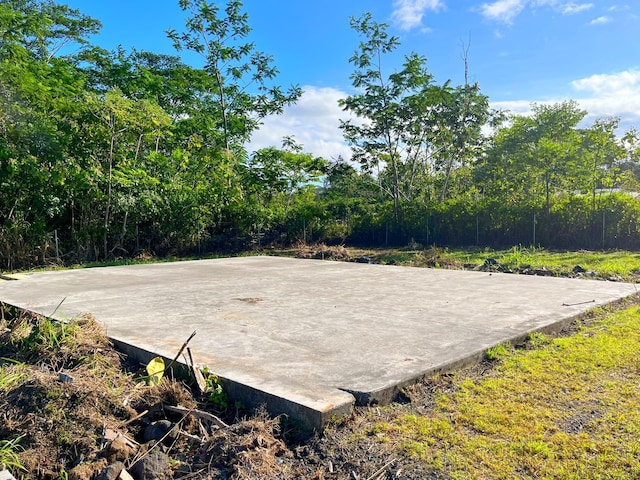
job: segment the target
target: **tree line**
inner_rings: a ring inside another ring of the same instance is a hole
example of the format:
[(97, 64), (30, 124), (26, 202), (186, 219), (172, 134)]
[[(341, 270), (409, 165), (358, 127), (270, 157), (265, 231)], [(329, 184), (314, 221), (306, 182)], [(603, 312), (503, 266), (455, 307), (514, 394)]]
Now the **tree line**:
[[(560, 248), (640, 247), (638, 203), (630, 192), (638, 190), (639, 139), (635, 129), (620, 136), (618, 118), (603, 118), (585, 126), (586, 112), (570, 101), (552, 105), (534, 105), (529, 116), (493, 111), (478, 84), (438, 83), (428, 69), (426, 57), (412, 52), (400, 66), (385, 64), (400, 42), (367, 13), (350, 21), (361, 40), (352, 58), (354, 92), (339, 103), (354, 119), (340, 124), (353, 153), (351, 160), (318, 158), (287, 136), (280, 145), (249, 153), (245, 147), (262, 120), (296, 102), (302, 93), (298, 86), (279, 87), (274, 59), (251, 43), (249, 19), (240, 0), (228, 0), (224, 5), (193, 0), (178, 0), (188, 17), (182, 30), (168, 30), (176, 55), (134, 50), (105, 51), (87, 40), (101, 28), (99, 21), (51, 0), (5, 0), (0, 7), (0, 269), (13, 269), (52, 262), (77, 263), (135, 256), (144, 252), (159, 255), (209, 252), (300, 241), (347, 242), (372, 245), (417, 243), (447, 245), (500, 245), (531, 243)], [(187, 64), (180, 56), (185, 52), (201, 57), (202, 68)]]

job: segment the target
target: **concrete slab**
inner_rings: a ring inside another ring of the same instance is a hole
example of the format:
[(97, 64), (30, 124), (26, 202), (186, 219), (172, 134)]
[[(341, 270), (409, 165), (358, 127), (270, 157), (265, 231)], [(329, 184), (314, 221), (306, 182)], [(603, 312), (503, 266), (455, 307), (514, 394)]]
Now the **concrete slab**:
[(273, 413), (286, 413), (308, 427), (321, 428), (331, 417), (348, 414), (354, 403), (388, 402), (400, 388), (424, 376), (478, 359), (491, 346), (524, 336), (531, 331), (552, 329), (589, 309), (637, 293), (633, 284), (477, 272), (426, 269), (269, 257), (237, 258), (33, 273), (19, 280), (0, 282), (0, 301), (46, 315), (67, 319), (88, 311), (107, 327), (109, 336), (143, 359), (159, 354), (172, 359), (193, 330), (198, 332), (190, 344), (198, 363), (208, 366), (222, 378), (230, 395), (249, 405), (266, 403)]

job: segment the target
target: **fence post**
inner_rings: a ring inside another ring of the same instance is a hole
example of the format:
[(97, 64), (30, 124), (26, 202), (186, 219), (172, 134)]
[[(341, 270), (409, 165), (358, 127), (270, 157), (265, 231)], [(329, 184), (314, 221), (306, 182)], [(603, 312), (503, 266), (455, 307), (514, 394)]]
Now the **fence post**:
[(603, 250), (605, 249), (606, 229), (606, 220), (605, 211), (603, 208), (602, 217), (602, 246)]
[(478, 197), (479, 197), (478, 193), (474, 193), (474, 208), (476, 211), (476, 246), (479, 246), (479, 218), (478, 201)]
[(536, 215), (534, 212), (533, 217), (533, 242), (532, 246), (535, 247), (536, 245)]
[(59, 242), (57, 229), (55, 229), (54, 232), (55, 243), (56, 255), (56, 261), (58, 262), (60, 261), (59, 254)]
[(426, 244), (428, 245), (430, 244), (430, 240), (429, 221), (429, 216), (427, 216), (426, 219)]

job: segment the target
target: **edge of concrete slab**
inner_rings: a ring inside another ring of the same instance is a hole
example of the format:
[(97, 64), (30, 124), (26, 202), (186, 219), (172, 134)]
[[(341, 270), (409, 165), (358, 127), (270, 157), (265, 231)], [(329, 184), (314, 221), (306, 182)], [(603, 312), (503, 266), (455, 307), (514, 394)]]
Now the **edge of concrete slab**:
[(451, 372), (466, 367), (480, 363), (483, 359), (488, 349), (500, 344), (509, 343), (513, 345), (519, 345), (524, 343), (532, 333), (539, 333), (551, 335), (557, 334), (574, 322), (588, 315), (594, 308), (603, 307), (611, 307), (616, 308), (622, 306), (631, 299), (640, 297), (640, 293), (634, 293), (611, 301), (606, 301), (596, 305), (584, 312), (568, 316), (533, 329), (525, 333), (507, 337), (495, 344), (488, 344), (467, 354), (462, 355), (451, 361), (433, 366), (418, 374), (409, 375), (403, 379), (392, 384), (372, 391), (359, 391), (346, 388), (339, 388), (355, 397), (355, 405), (360, 406), (383, 405), (391, 403), (404, 388), (441, 373)]
[[(309, 388), (305, 386), (305, 396), (296, 395), (296, 400), (292, 400), (290, 391), (287, 398), (262, 385), (258, 388), (218, 375), (224, 390), (231, 401), (240, 401), (245, 406), (251, 408), (265, 407), (272, 416), (286, 415), (290, 421), (305, 431), (322, 430), (329, 421), (347, 416), (352, 412), (356, 399), (352, 394), (338, 389), (331, 396), (331, 402), (319, 404), (307, 395)], [(165, 356), (114, 338), (110, 338), (116, 349), (131, 357), (140, 363), (145, 364), (155, 357), (160, 356), (167, 362), (172, 360)], [(176, 362), (176, 372), (178, 376), (185, 377), (189, 376), (187, 364)], [(326, 389), (321, 396), (326, 397)]]
[[(307, 430), (320, 430), (332, 419), (349, 415), (354, 405), (383, 404), (391, 402), (404, 387), (441, 372), (451, 371), (477, 362), (481, 360), (487, 348), (506, 342), (518, 343), (525, 339), (530, 333), (538, 331), (547, 333), (559, 330), (595, 307), (619, 304), (637, 295), (637, 291), (612, 298), (610, 293), (606, 299), (588, 306), (582, 305), (587, 302), (563, 305), (566, 309), (561, 315), (545, 314), (541, 317), (546, 323), (526, 326), (526, 330), (515, 333), (508, 326), (501, 330), (501, 336), (479, 343), (467, 351), (454, 350), (458, 355), (451, 355), (450, 360), (442, 363), (441, 357), (422, 364), (422, 368), (405, 371), (404, 376), (385, 385), (385, 380), (376, 383), (369, 389), (366, 385), (362, 389), (358, 384), (348, 385), (352, 388), (341, 388), (340, 384), (308, 385), (292, 384), (286, 391), (273, 380), (260, 379), (252, 371), (233, 381), (224, 375), (231, 377), (228, 370), (222, 375), (216, 371), (215, 360), (211, 361), (212, 370), (219, 375), (222, 383), (232, 401), (240, 400), (248, 407), (266, 406), (269, 412), (275, 416), (283, 414), (288, 416), (292, 422)], [(157, 345), (136, 346), (134, 340), (121, 341), (109, 335), (117, 348), (144, 363), (158, 355), (169, 360), (166, 356), (176, 352), (181, 343), (178, 339), (162, 349)], [(51, 308), (47, 307), (47, 313), (59, 320), (65, 320), (61, 314), (51, 313)], [(177, 369), (186, 369), (185, 364), (179, 364)], [(37, 311), (29, 308), (18, 307), (30, 311)], [(326, 379), (322, 382), (332, 382)]]

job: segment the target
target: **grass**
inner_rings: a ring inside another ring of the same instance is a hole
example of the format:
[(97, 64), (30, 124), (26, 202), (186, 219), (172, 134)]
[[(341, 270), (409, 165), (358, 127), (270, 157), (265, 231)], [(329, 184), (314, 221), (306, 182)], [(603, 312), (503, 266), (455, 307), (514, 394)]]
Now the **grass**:
[(18, 385), (27, 377), (25, 370), (20, 363), (12, 363), (6, 366), (2, 364), (3, 359), (0, 359), (0, 392), (6, 392)]
[(20, 461), (18, 454), (22, 449), (20, 443), (22, 435), (11, 440), (0, 440), (0, 470), (7, 468), (13, 470), (26, 470)]
[(609, 279), (613, 277), (617, 280), (634, 281), (640, 278), (640, 253), (625, 251), (605, 251), (593, 252), (589, 251), (555, 252), (541, 248), (516, 246), (505, 250), (479, 249), (475, 248), (459, 249), (433, 248), (421, 249), (360, 249), (350, 248), (349, 252), (352, 257), (363, 255), (369, 256), (377, 263), (421, 267), (465, 269), (479, 268), (489, 259), (494, 259), (503, 269), (516, 271), (526, 267), (533, 269), (547, 269), (557, 276), (571, 276), (575, 267), (580, 266), (587, 272), (593, 272), (586, 276), (601, 279)]
[(434, 409), (424, 414), (399, 413), (372, 427), (369, 433), (393, 448), (423, 462), (432, 469), (454, 479), (480, 478), (484, 479), (553, 478), (573, 479), (640, 478), (640, 408), (640, 389), (638, 383), (640, 371), (640, 305), (603, 316), (601, 320), (569, 337), (550, 338), (540, 334), (533, 335), (527, 349), (519, 350), (504, 345), (492, 350), (490, 356), (498, 365), (489, 376), (475, 378), (467, 376), (464, 371), (456, 373), (451, 392), (436, 394)]
[(505, 250), (495, 251), (488, 249), (475, 251), (471, 250), (459, 250), (443, 251), (441, 255), (444, 259), (470, 264), (481, 265), (489, 258), (495, 258), (504, 268), (517, 269), (526, 266), (533, 268), (545, 268), (554, 272), (559, 275), (567, 274), (573, 271), (574, 267), (580, 266), (587, 271), (591, 271), (601, 278), (616, 276), (626, 279), (631, 279), (640, 272), (640, 253), (621, 251), (593, 252), (586, 251), (574, 252), (553, 252), (540, 248), (527, 248), (519, 246)]

